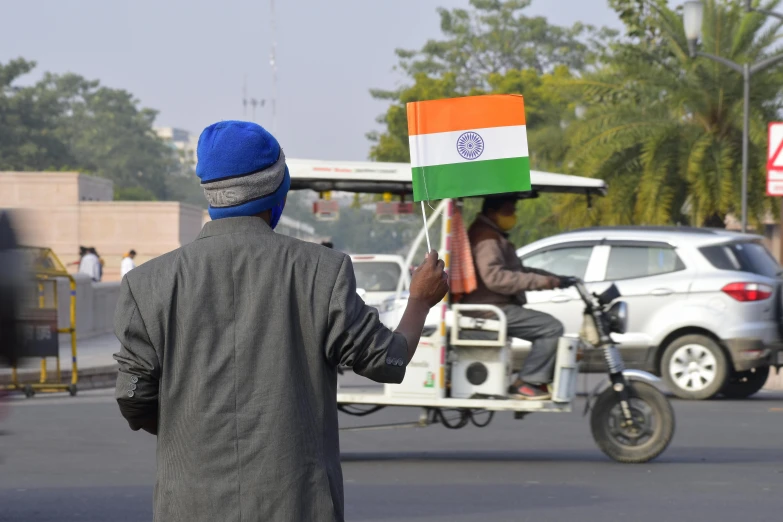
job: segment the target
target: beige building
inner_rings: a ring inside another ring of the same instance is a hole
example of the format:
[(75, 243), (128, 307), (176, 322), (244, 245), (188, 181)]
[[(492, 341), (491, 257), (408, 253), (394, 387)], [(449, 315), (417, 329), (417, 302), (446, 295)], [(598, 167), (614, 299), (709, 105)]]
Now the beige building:
[(74, 172), (0, 172), (0, 208), (11, 209), (13, 218), (20, 235), (20, 243), (36, 246), (46, 246), (52, 248), (64, 264), (78, 261), (78, 246), (93, 246), (105, 261), (103, 281), (117, 281), (120, 277), (120, 264), (124, 253), (133, 248), (137, 253), (137, 264), (175, 249), (195, 239), (200, 231), (203, 220), (202, 208), (177, 202), (149, 202), (113, 201), (113, 183), (108, 180), (84, 175)]

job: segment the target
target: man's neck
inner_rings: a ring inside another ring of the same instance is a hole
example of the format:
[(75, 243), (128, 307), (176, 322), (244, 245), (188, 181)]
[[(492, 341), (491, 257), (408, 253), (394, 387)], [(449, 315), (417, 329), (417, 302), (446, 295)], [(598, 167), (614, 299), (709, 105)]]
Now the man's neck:
[(482, 220), (486, 224), (488, 225), (500, 234), (505, 238), (508, 238), (508, 233), (504, 231), (491, 219), (484, 214), (480, 214), (478, 218)]

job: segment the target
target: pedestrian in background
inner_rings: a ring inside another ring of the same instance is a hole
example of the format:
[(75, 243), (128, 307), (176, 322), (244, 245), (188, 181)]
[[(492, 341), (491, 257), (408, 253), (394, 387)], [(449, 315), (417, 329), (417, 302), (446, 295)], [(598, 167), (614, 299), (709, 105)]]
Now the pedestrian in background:
[(121, 278), (125, 276), (129, 271), (135, 268), (135, 264), (134, 259), (136, 255), (136, 251), (132, 249), (127, 253), (126, 253), (121, 262)]
[(68, 264), (68, 266), (77, 266), (77, 271), (81, 264), (82, 260), (85, 255), (87, 252), (87, 248), (84, 246), (80, 246), (79, 249), (79, 259)]
[(99, 258), (95, 249), (91, 247), (86, 249), (86, 253), (82, 258), (79, 268), (79, 272), (88, 276), (95, 282), (101, 281), (102, 271)]

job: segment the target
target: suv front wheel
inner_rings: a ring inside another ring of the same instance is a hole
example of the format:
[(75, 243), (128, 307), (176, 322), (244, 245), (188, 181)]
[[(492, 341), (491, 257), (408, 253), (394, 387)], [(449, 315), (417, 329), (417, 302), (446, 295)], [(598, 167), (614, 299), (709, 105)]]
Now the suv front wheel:
[(728, 367), (725, 353), (715, 341), (704, 335), (693, 334), (680, 337), (676, 339), (667, 346), (662, 357), (661, 374), (664, 381), (673, 393), (677, 396), (684, 399), (699, 400), (708, 399), (719, 393), (726, 383), (728, 376)]

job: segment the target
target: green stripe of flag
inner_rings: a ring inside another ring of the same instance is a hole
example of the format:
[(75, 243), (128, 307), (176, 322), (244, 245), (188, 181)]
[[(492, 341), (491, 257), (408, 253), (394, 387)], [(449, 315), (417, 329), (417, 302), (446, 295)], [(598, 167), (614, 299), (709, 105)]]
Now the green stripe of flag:
[(434, 200), (512, 192), (531, 191), (529, 157), (520, 157), (483, 161), (465, 162), (412, 168), (414, 201)]

